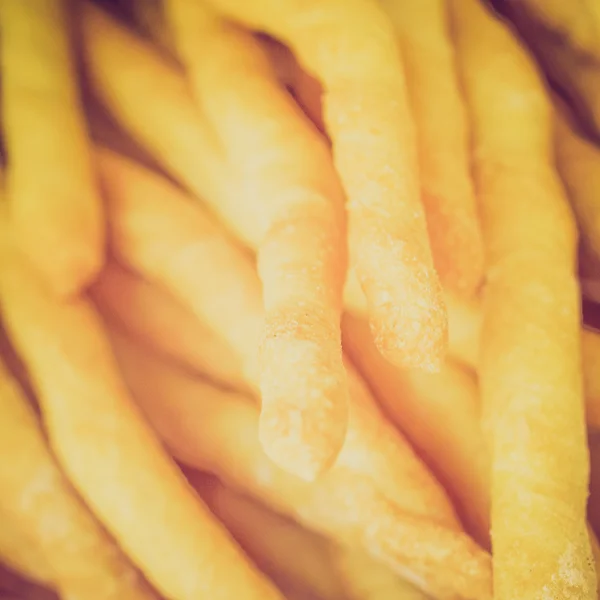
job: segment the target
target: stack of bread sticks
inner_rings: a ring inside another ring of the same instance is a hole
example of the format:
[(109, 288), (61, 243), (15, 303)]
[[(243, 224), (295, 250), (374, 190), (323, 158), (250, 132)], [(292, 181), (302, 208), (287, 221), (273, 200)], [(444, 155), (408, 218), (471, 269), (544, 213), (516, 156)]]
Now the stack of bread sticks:
[[(599, 60), (578, 61), (579, 51), (600, 57), (600, 12), (589, 2), (440, 0), (0, 0), (0, 600), (598, 600), (600, 513), (600, 328), (600, 227)], [(547, 51), (556, 28), (570, 42), (555, 53)]]

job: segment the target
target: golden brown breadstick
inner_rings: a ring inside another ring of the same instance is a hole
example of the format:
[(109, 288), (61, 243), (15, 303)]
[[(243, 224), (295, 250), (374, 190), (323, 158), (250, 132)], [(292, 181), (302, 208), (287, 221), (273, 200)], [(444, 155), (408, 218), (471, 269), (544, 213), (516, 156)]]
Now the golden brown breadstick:
[[(116, 600), (124, 597), (138, 600), (149, 600), (156, 597), (139, 574), (95, 520), (60, 471), (47, 447), (42, 430), (33, 411), (14, 380), (0, 360), (0, 453), (4, 458), (0, 464), (0, 506), (2, 514), (13, 520), (25, 536), (35, 543), (43, 561), (47, 562), (51, 573), (50, 577), (63, 597), (75, 600)], [(27, 556), (27, 561), (35, 557)]]
[(104, 220), (91, 162), (85, 122), (81, 108), (69, 30), (70, 13), (67, 0), (3, 0), (0, 7), (3, 128), (9, 161), (7, 180), (11, 220), (18, 233), (19, 243), (56, 292), (67, 295), (78, 291), (92, 280), (101, 267), (104, 257)]
[(343, 340), (345, 351), (362, 374), (387, 413), (404, 433), (457, 501), (464, 521), (480, 543), (489, 546), (489, 469), (488, 450), (483, 437), (480, 420), (479, 393), (473, 376), (452, 363), (447, 363), (439, 373), (432, 374), (400, 369), (389, 363), (379, 354), (370, 337), (369, 327), (367, 321), (345, 314), (343, 321)]
[[(402, 471), (403, 491), (392, 498), (381, 493), (361, 470), (361, 463), (370, 461), (364, 450), (349, 438), (334, 467), (315, 482), (310, 484), (288, 475), (268, 460), (260, 448), (257, 437), (257, 410), (245, 396), (222, 392), (149, 354), (121, 336), (115, 338), (115, 347), (120, 364), (140, 406), (177, 458), (188, 464), (213, 472), (229, 485), (258, 497), (278, 511), (296, 518), (310, 528), (353, 547), (361, 547), (401, 575), (437, 598), (448, 600), (457, 596), (465, 599), (488, 598), (490, 574), (487, 555), (465, 536), (436, 518), (423, 472), (417, 469), (407, 451), (394, 454), (395, 468)], [(356, 420), (365, 419), (360, 411)], [(352, 432), (353, 413), (351, 409), (350, 420)]]
[[(343, 193), (326, 143), (305, 118), (278, 81), (263, 50), (251, 34), (233, 26), (202, 3), (185, 0), (166, 0), (166, 10), (179, 54), (186, 67), (196, 100), (219, 137), (224, 151), (239, 171), (238, 178), (246, 193), (238, 199), (240, 204), (251, 205), (260, 216), (260, 227), (257, 233), (257, 263), (262, 285), (265, 314), (259, 361), (261, 400), (260, 438), (270, 459), (299, 476), (311, 480), (332, 464), (343, 442), (347, 426), (348, 391), (342, 356), (340, 327), (342, 290), (346, 269), (346, 241), (344, 235)], [(241, 130), (252, 134), (240, 135)]]
[(133, 335), (142, 342), (191, 369), (202, 372), (220, 385), (243, 391), (249, 389), (244, 379), (238, 356), (218, 337), (165, 290), (121, 266), (114, 260), (109, 260), (91, 290), (91, 296), (106, 320)]
[(407, 87), (416, 124), (419, 160), (421, 195), (424, 205), (434, 262), (441, 281), (445, 288), (464, 296), (472, 296), (482, 282), (484, 259), (479, 219), (470, 171), (469, 136), (466, 112), (459, 84), (446, 10), (446, 0), (384, 0), (383, 5), (395, 27), (400, 45), (406, 73)]
[(181, 474), (165, 454), (161, 444), (137, 411), (119, 375), (99, 317), (85, 297), (62, 302), (50, 295), (25, 259), (11, 246), (5, 243), (0, 252), (0, 299), (7, 328), (13, 342), (26, 363), (42, 407), (50, 441), (61, 465), (81, 495), (157, 589), (166, 596), (178, 600), (189, 600), (208, 595), (213, 598), (282, 598), (265, 579), (258, 574), (220, 525), (216, 523), (208, 510), (192, 492)]
[(588, 491), (588, 465), (581, 365), (579, 292), (575, 272), (576, 237), (573, 219), (553, 163), (552, 114), (548, 96), (532, 61), (509, 30), (476, 0), (451, 0), (453, 26), (465, 92), (473, 122), (475, 176), (481, 209), (488, 271), (484, 297), (484, 317), (481, 346), (480, 377), (486, 433), (489, 437), (492, 460), (491, 528), (494, 566), (494, 595), (497, 600), (533, 600), (545, 597), (596, 599), (596, 581), (586, 527), (585, 505)]

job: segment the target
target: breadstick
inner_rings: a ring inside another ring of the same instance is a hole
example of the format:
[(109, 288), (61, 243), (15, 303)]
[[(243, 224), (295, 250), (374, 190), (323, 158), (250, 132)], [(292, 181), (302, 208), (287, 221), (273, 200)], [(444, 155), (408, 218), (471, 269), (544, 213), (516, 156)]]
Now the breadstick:
[(455, 365), (446, 364), (440, 373), (430, 374), (398, 369), (380, 356), (371, 340), (367, 321), (345, 314), (343, 322), (343, 340), (345, 351), (364, 377), (386, 412), (408, 438), (458, 503), (461, 514), (469, 529), (482, 544), (489, 545), (489, 469), (488, 454), (480, 424), (478, 390), (472, 376)]
[[(111, 249), (121, 262), (136, 270), (152, 281), (160, 282), (199, 319), (224, 338), (243, 360), (245, 376), (249, 385), (258, 390), (256, 360), (263, 317), (260, 286), (256, 271), (249, 259), (202, 209), (168, 182), (127, 161), (108, 153), (101, 153), (99, 157), (101, 177), (104, 184), (110, 221)], [(349, 376), (351, 412), (355, 415), (345, 440), (351, 439), (352, 452), (343, 450), (337, 462), (358, 453), (362, 459), (351, 463), (369, 478), (373, 478), (392, 497), (404, 495), (404, 479), (394, 455), (407, 453), (406, 442), (381, 417), (359, 378), (350, 370)], [(435, 481), (434, 486), (426, 485), (432, 494), (432, 502), (440, 511), (439, 519), (449, 518), (447, 499)], [(423, 466), (415, 464), (415, 469), (420, 472)]]
[(465, 106), (459, 87), (454, 51), (450, 35), (445, 0), (384, 0), (383, 5), (393, 24), (401, 47), (412, 110), (415, 119), (418, 147), (421, 195), (425, 211), (435, 267), (445, 288), (464, 296), (472, 296), (482, 283), (484, 258), (480, 226), (470, 170), (469, 135)]
[(3, 128), (8, 155), (7, 190), (12, 225), (18, 232), (19, 243), (57, 293), (67, 295), (76, 293), (94, 278), (104, 260), (104, 221), (90, 158), (88, 138), (77, 86), (69, 32), (69, 10), (67, 0), (3, 0), (0, 7), (2, 92)]
[(393, 30), (382, 8), (371, 0), (288, 2), (273, 0), (210, 0), (210, 4), (227, 16), (257, 30), (264, 31), (285, 42), (293, 51), (304, 68), (319, 79), (323, 86), (324, 121), (333, 143), (334, 161), (347, 194), (348, 232), (350, 258), (369, 303), (369, 315), (378, 347), (387, 358), (401, 365), (435, 370), (440, 367), (446, 348), (446, 317), (439, 282), (433, 266), (423, 208), (420, 201), (415, 136), (405, 85), (403, 70)]
[(232, 26), (201, 3), (184, 0), (167, 0), (166, 7), (179, 55), (186, 66), (198, 106), (203, 109), (229, 158), (239, 170), (240, 183), (246, 191), (238, 202), (251, 205), (260, 216), (257, 253), (258, 269), (262, 283), (265, 319), (259, 362), (261, 401), (260, 439), (269, 458), (303, 478), (312, 480), (332, 464), (343, 442), (347, 426), (348, 392), (342, 356), (340, 327), (342, 290), (346, 268), (346, 243), (344, 235), (343, 194), (325, 141), (306, 121), (301, 112), (278, 82), (266, 56), (252, 35)]
[(61, 465), (78, 491), (160, 593), (175, 600), (189, 600), (201, 597), (222, 598), (277, 599), (282, 597), (255, 570), (220, 525), (216, 523), (208, 510), (193, 493), (176, 467), (165, 454), (161, 444), (136, 410), (118, 373), (100, 319), (87, 299), (78, 297), (63, 303), (49, 294), (24, 258), (7, 244), (1, 252), (0, 295), (4, 317), (11, 338), (27, 365), (41, 404), (51, 444)]
[(237, 355), (218, 337), (198, 320), (164, 289), (147, 281), (111, 260), (105, 266), (99, 278), (91, 289), (91, 296), (106, 320), (133, 335), (143, 343), (187, 367), (205, 374), (220, 385), (243, 391), (249, 389), (244, 379)]
[(25, 537), (36, 543), (34, 547), (49, 566), (51, 579), (65, 598), (87, 600), (115, 600), (125, 597), (134, 600), (149, 600), (156, 597), (138, 573), (103, 530), (78, 497), (59, 469), (46, 444), (42, 430), (28, 402), (4, 366), (0, 361), (0, 455), (11, 458), (0, 463), (0, 506), (2, 514), (15, 521)]
[[(490, 573), (487, 555), (466, 536), (451, 525), (443, 525), (433, 516), (435, 509), (423, 507), (424, 497), (429, 495), (425, 478), (410, 464), (413, 460), (407, 450), (395, 456), (396, 468), (403, 470), (404, 491), (390, 503), (354, 465), (368, 458), (348, 440), (335, 465), (315, 482), (309, 483), (290, 476), (268, 460), (260, 448), (257, 437), (258, 412), (247, 397), (220, 391), (151, 355), (121, 337), (116, 339), (116, 352), (124, 374), (140, 406), (175, 456), (185, 463), (214, 473), (229, 486), (257, 497), (281, 513), (291, 516), (308, 527), (350, 547), (361, 548), (434, 597), (443, 600), (459, 597), (469, 599), (490, 598)], [(350, 428), (354, 416), (350, 411)]]
[(552, 162), (552, 114), (547, 93), (530, 59), (508, 29), (475, 0), (451, 0), (452, 16), (460, 67), (473, 123), (475, 174), (481, 206), (488, 272), (484, 297), (480, 376), (485, 425), (492, 453), (492, 495), (491, 528), (494, 563), (494, 593), (496, 600), (531, 600), (543, 597), (596, 599), (596, 581), (586, 527), (585, 505), (587, 494), (588, 466), (581, 367), (579, 297), (575, 272), (576, 236), (572, 216)]

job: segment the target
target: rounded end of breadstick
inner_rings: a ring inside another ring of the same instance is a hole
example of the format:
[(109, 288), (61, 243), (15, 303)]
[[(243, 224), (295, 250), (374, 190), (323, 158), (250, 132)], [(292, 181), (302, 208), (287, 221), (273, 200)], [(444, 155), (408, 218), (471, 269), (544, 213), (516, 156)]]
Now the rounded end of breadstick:
[(327, 410), (306, 410), (286, 402), (276, 402), (261, 412), (259, 423), (259, 440), (268, 458), (281, 468), (307, 482), (312, 482), (331, 468), (335, 461), (343, 444), (346, 428), (346, 419), (338, 418), (334, 420)]
[(427, 372), (436, 372), (440, 370), (445, 358), (448, 342), (448, 329), (447, 314), (442, 288), (431, 258), (428, 242), (423, 244), (407, 241), (411, 234), (410, 228), (404, 227), (402, 232), (389, 233), (378, 226), (369, 226), (365, 223), (363, 235), (350, 240), (351, 258), (357, 277), (366, 299), (371, 329), (377, 348), (388, 361), (401, 368), (419, 368)]
[(339, 361), (332, 357), (325, 358), (316, 342), (296, 339), (292, 341), (284, 338), (267, 338), (261, 348), (261, 389), (262, 404), (259, 425), (259, 440), (267, 456), (276, 464), (286, 471), (306, 481), (313, 481), (333, 465), (344, 443), (347, 428), (349, 399), (345, 372), (339, 348)]
[(391, 306), (379, 309), (372, 317), (370, 323), (376, 345), (380, 353), (391, 363), (401, 368), (408, 369), (418, 369), (430, 373), (439, 373), (443, 365), (446, 356), (447, 336), (446, 330), (430, 323), (437, 318), (416, 319), (408, 318), (395, 307)]
[(377, 348), (388, 361), (401, 368), (418, 368), (428, 372), (439, 372), (444, 362), (448, 341), (447, 315), (441, 287), (433, 269), (422, 267), (409, 269), (390, 269), (376, 285), (363, 286), (368, 301), (370, 326)]

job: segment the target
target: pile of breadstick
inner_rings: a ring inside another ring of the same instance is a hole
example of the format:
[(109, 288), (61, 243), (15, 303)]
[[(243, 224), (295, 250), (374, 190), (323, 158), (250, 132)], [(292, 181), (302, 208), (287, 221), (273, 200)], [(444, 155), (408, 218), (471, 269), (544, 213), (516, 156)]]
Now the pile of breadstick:
[(515, 28), (479, 0), (0, 0), (0, 599), (30, 600), (597, 600), (600, 551), (600, 333), (587, 317), (600, 307), (600, 153), (575, 106), (554, 90)]

